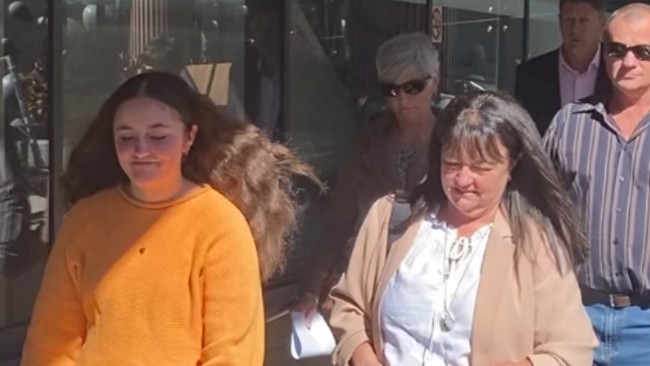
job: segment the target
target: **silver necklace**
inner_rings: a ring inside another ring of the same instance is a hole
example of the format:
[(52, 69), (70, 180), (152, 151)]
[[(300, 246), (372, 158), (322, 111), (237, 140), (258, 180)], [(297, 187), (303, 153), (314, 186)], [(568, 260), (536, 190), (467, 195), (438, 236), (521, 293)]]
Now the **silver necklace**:
[(449, 281), (451, 274), (459, 265), (462, 260), (468, 257), (468, 261), (471, 261), (471, 258), (475, 252), (471, 245), (470, 239), (466, 237), (458, 237), (453, 241), (449, 250), (447, 248), (448, 242), (447, 238), (448, 232), (445, 232), (445, 247), (443, 283), (443, 310), (439, 320), (442, 331), (447, 332), (452, 330), (456, 322), (456, 320), (451, 310), (451, 306), (456, 296), (464, 278), (470, 266), (467, 264), (458, 280), (458, 284), (450, 297), (449, 294)]

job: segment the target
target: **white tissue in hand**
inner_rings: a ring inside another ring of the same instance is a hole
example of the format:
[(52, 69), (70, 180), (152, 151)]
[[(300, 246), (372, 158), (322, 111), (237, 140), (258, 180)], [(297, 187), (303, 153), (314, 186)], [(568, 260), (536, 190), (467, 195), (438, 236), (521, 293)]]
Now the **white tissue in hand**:
[(327, 323), (320, 313), (316, 312), (312, 318), (311, 327), (307, 329), (306, 320), (304, 314), (300, 312), (291, 312), (292, 328), (290, 343), (292, 357), (297, 360), (305, 358), (330, 355), (335, 346), (335, 341), (332, 333)]

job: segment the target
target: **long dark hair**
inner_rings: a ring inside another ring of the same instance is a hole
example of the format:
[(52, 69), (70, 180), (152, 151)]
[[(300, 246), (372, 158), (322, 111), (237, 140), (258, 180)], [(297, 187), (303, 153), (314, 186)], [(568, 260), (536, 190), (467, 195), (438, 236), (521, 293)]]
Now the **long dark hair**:
[(304, 176), (321, 185), (311, 168), (297, 159), (286, 146), (270, 142), (255, 126), (228, 117), (207, 97), (196, 92), (179, 76), (162, 72), (147, 72), (129, 79), (116, 90), (103, 105), (81, 140), (71, 153), (67, 170), (62, 178), (68, 205), (103, 190), (128, 182), (128, 178), (119, 165), (114, 144), (113, 129), (114, 116), (118, 108), (126, 101), (139, 96), (147, 96), (163, 103), (177, 111), (186, 126), (197, 125), (197, 135), (182, 165), (182, 173), (184, 177), (198, 184), (208, 184), (231, 200), (242, 212), (248, 221), (256, 243), (260, 264), (261, 277), (264, 281), (282, 269), (286, 261), (287, 242), (296, 227), (296, 203), (292, 178), (296, 175)]
[(578, 265), (586, 259), (588, 244), (569, 197), (550, 159), (542, 147), (541, 139), (530, 116), (511, 96), (497, 92), (481, 92), (456, 97), (442, 112), (434, 128), (430, 152), (430, 167), (426, 181), (417, 189), (414, 198), (415, 216), (421, 216), (446, 202), (447, 198), (441, 183), (441, 157), (443, 152), (466, 152), (470, 158), (485, 158), (502, 159), (495, 142), (500, 141), (507, 149), (511, 166), (511, 178), (506, 187), (502, 201), (502, 206), (512, 229), (517, 259), (523, 254), (534, 256), (533, 242), (538, 230), (548, 241), (558, 264)]

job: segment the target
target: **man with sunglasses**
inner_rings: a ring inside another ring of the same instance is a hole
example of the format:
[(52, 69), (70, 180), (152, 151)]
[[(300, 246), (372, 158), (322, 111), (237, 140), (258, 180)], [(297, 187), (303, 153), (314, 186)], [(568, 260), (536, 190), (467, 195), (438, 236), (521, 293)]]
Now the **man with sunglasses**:
[(515, 96), (530, 113), (538, 128), (539, 132), (543, 135), (556, 112), (567, 103), (590, 96), (597, 90), (603, 89), (608, 83), (599, 46), (605, 19), (603, 0), (559, 0), (559, 23), (563, 42), (560, 48), (532, 59), (520, 65), (516, 71)]
[(607, 24), (602, 47), (608, 76), (613, 84), (610, 92), (602, 96), (595, 95), (580, 102), (570, 103), (561, 109), (552, 122), (544, 139), (546, 148), (564, 179), (581, 217), (591, 246), (589, 260), (578, 270), (583, 302), (601, 342), (595, 356), (595, 365), (608, 366), (650, 366), (650, 5), (636, 3), (623, 7), (614, 13)]

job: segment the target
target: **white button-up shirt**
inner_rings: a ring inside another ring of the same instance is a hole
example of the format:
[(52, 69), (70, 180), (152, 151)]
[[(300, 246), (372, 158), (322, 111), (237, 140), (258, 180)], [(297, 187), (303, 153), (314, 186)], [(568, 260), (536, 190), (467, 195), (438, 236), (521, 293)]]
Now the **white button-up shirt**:
[[(485, 226), (477, 230), (468, 240), (470, 250), (451, 267), (449, 261), (452, 244), (457, 238), (456, 230), (432, 216), (421, 226), (414, 243), (397, 271), (389, 283), (381, 302), (380, 311), (384, 344), (383, 353), (386, 361), (392, 366), (431, 365), (469, 366), (470, 342), (476, 296), (487, 240), (492, 225)], [(445, 313), (446, 307), (453, 316), (455, 322), (449, 331), (444, 331), (441, 320)]]

